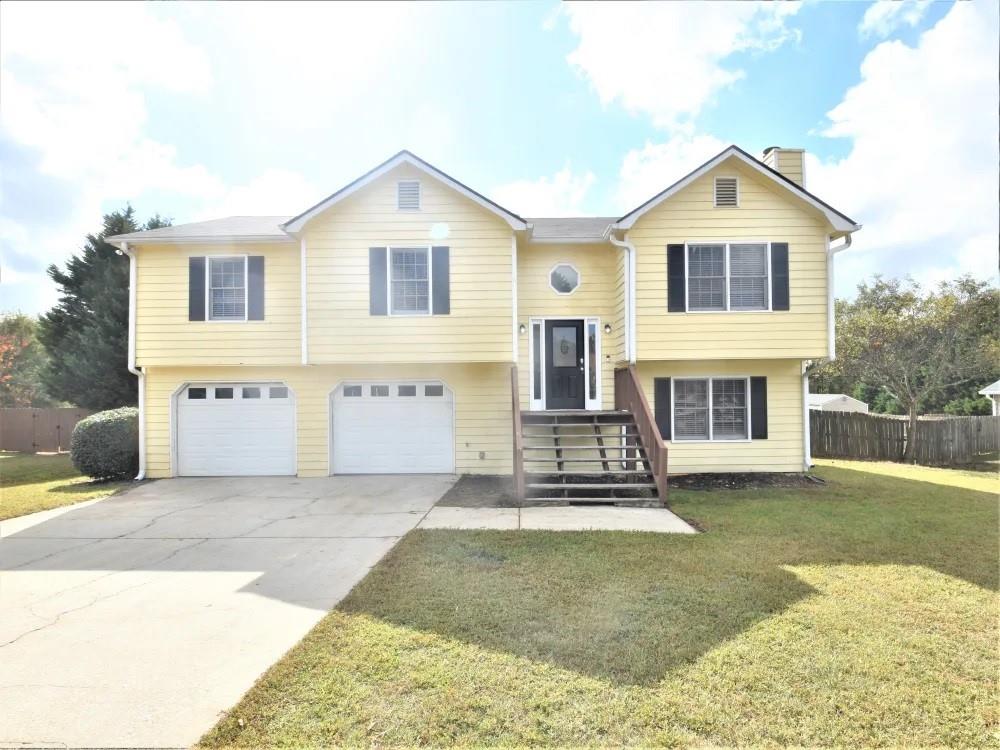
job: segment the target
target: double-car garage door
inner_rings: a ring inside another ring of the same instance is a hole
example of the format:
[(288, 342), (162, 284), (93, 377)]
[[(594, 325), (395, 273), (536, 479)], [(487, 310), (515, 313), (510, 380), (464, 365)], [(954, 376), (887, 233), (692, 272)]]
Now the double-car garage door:
[[(357, 381), (342, 384), (331, 394), (331, 469), (334, 474), (384, 473), (450, 473), (454, 471), (454, 401), (452, 393), (439, 381), (368, 382)], [(176, 444), (177, 474), (184, 476), (292, 475), (296, 474), (296, 410), (294, 393), (281, 383), (194, 383), (183, 388), (176, 397)]]

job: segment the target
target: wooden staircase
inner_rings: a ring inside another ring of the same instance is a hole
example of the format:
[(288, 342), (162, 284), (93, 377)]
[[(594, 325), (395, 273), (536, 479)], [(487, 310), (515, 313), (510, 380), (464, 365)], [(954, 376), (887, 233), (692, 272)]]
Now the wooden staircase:
[(611, 503), (618, 505), (661, 506), (652, 471), (632, 414), (626, 411), (538, 411), (521, 413), (524, 458), (525, 490), (524, 504)]

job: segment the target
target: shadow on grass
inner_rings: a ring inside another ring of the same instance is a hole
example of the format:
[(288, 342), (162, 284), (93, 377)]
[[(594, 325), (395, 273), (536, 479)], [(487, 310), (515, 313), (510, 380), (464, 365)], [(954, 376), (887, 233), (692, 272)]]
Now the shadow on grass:
[(405, 538), (337, 608), (345, 612), (370, 615), (397, 625), (426, 631), (565, 668), (619, 684), (650, 685), (763, 620), (778, 614), (815, 591), (786, 568), (806, 565), (919, 565), (994, 591), (998, 590), (998, 500), (989, 493), (871, 474), (845, 468), (823, 467), (819, 471), (829, 485), (807, 490), (765, 490), (724, 493), (675, 492), (672, 499), (676, 512), (697, 522), (707, 533), (694, 536), (619, 533), (485, 532), (418, 531)]

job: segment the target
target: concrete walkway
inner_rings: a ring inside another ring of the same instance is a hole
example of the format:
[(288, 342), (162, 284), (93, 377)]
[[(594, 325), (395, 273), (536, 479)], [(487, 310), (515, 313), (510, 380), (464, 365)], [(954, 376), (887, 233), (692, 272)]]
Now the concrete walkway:
[(256, 678), (288, 650), (375, 565), (400, 537), (418, 524), (455, 479), (447, 476), (367, 476), (320, 479), (271, 478), (175, 479), (147, 483), (114, 498), (0, 523), (0, 746), (139, 747), (188, 747), (213, 725), (222, 712), (235, 704)]
[(606, 506), (568, 506), (513, 508), (485, 508), (436, 506), (420, 523), (418, 528), (433, 529), (484, 529), (507, 530), (525, 529), (567, 531), (596, 530), (618, 530), (693, 534), (696, 530), (675, 514), (664, 508), (621, 508)]

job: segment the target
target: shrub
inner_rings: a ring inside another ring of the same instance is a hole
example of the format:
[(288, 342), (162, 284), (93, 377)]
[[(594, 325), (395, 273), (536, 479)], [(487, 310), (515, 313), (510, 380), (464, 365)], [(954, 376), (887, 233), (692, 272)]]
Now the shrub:
[(101, 480), (130, 479), (137, 474), (139, 459), (138, 430), (138, 410), (133, 407), (123, 407), (94, 414), (80, 421), (72, 433), (70, 444), (71, 459), (75, 467), (85, 475)]

